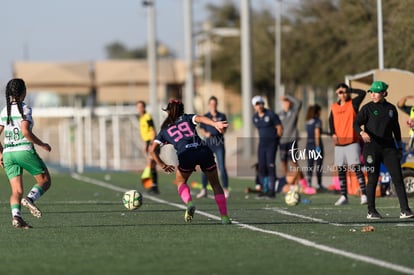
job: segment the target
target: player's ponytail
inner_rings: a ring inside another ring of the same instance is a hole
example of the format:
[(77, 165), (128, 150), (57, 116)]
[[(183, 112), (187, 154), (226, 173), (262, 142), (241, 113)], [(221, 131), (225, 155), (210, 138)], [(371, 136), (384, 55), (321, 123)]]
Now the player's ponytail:
[(168, 125), (175, 123), (175, 122), (180, 116), (184, 114), (184, 107), (183, 103), (179, 100), (170, 100), (166, 108), (162, 110), (167, 111), (168, 115), (167, 117), (162, 124), (161, 129), (168, 127)]
[(10, 93), (11, 93), (10, 82), (9, 82), (6, 87), (6, 100), (7, 116), (7, 123), (8, 125), (11, 121), (10, 117), (11, 113), (11, 103), (12, 99)]
[(11, 112), (11, 106), (13, 102), (16, 102), (18, 107), (19, 113), (20, 113), (22, 118), (25, 119), (25, 116), (23, 112), (23, 107), (20, 98), (23, 93), (26, 92), (26, 87), (25, 83), (22, 79), (16, 78), (12, 79), (7, 83), (6, 88), (6, 97), (7, 119), (7, 124), (12, 123)]

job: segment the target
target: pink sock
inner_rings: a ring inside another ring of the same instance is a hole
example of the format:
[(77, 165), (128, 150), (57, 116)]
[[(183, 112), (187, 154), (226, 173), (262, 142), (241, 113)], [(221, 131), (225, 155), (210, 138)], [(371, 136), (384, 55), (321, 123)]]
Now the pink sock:
[(305, 188), (307, 187), (307, 182), (305, 178), (301, 178), (303, 179), (300, 179), (300, 183), (304, 189)]
[(189, 187), (188, 186), (186, 183), (183, 183), (178, 186), (178, 193), (180, 196), (182, 200), (185, 204), (189, 204), (187, 203), (192, 200)]
[(214, 195), (216, 203), (219, 209), (220, 215), (227, 215), (227, 212), (226, 199), (224, 194), (216, 194), (218, 195)]

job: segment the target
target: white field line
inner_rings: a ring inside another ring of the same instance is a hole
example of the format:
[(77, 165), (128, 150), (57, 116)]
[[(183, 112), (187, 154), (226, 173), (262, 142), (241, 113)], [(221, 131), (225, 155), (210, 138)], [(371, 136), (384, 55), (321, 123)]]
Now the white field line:
[[(332, 206), (334, 207), (309, 207), (309, 209), (314, 210), (332, 210), (337, 211), (339, 208), (336, 206)], [(397, 206), (380, 206), (382, 207), (378, 207), (378, 209), (399, 209), (399, 207)]]
[(57, 204), (70, 204), (74, 205), (89, 204), (112, 204), (119, 203), (121, 200), (104, 201), (100, 200), (86, 200), (84, 201), (72, 200), (70, 201), (58, 201), (46, 202), (42, 202), (43, 205), (47, 205), (48, 204), (52, 205)]
[(364, 226), (367, 224), (347, 224), (335, 223), (323, 220), (324, 219), (315, 218), (308, 216), (303, 215), (294, 213), (278, 208), (265, 208), (266, 210), (270, 210), (276, 212), (277, 212), (283, 215), (296, 217), (299, 218), (323, 224), (327, 224), (340, 227), (343, 226)]
[[(320, 250), (326, 252), (346, 257), (358, 261), (381, 267), (403, 273), (408, 274), (414, 274), (414, 269), (367, 256), (346, 251), (320, 244), (314, 242), (309, 240), (284, 233), (276, 231), (262, 229), (257, 227), (242, 223), (232, 220), (232, 223), (242, 228), (248, 229), (252, 231), (273, 235), (298, 243), (302, 245)], [(128, 190), (105, 182), (87, 177), (74, 173), (72, 173), (72, 177), (77, 180), (92, 184), (112, 190), (120, 192), (124, 192)], [(182, 209), (186, 209), (185, 205), (170, 202), (152, 196), (146, 195), (146, 198), (159, 203), (176, 207)], [(214, 220), (220, 220), (220, 217), (201, 211), (197, 211), (197, 215), (201, 215)]]
[[(98, 180), (80, 175), (76, 173), (72, 173), (71, 175), (74, 179), (99, 186), (102, 187), (112, 190), (120, 192), (125, 192), (129, 190), (129, 189), (124, 188), (113, 185), (109, 183)], [(145, 194), (145, 199), (149, 199), (155, 202), (172, 206), (185, 210), (186, 208), (184, 205), (170, 202), (163, 200), (153, 196)], [(197, 211), (197, 213), (212, 219), (215, 220), (221, 220), (221, 218), (202, 211)]]
[(400, 224), (396, 224), (396, 226), (401, 227), (413, 227), (414, 225), (414, 223), (398, 223)]

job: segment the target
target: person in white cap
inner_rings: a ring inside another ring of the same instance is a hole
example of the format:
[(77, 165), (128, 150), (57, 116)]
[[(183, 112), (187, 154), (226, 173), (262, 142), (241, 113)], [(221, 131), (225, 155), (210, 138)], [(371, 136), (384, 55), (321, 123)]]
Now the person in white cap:
[[(258, 131), (259, 138), (258, 151), (258, 169), (259, 179), (263, 192), (258, 196), (261, 197), (275, 198), (275, 191), (276, 169), (275, 163), (277, 148), (279, 144), (279, 140), (283, 133), (283, 127), (278, 115), (271, 110), (264, 107), (265, 105), (263, 98), (260, 96), (254, 96), (252, 99), (252, 103), (255, 113), (253, 116), (253, 122)], [(267, 191), (264, 192), (265, 183), (265, 179), (267, 179)]]

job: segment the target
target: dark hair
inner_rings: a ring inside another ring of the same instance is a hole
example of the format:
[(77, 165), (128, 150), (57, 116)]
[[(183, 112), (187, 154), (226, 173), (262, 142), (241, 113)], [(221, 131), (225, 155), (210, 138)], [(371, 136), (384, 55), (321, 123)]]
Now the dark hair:
[(146, 107), (146, 103), (142, 100), (140, 100), (136, 102), (136, 105), (141, 104), (142, 104), (145, 110)]
[(183, 103), (179, 100), (171, 99), (165, 109), (162, 110), (167, 111), (168, 115), (166, 119), (164, 121), (161, 126), (161, 129), (163, 129), (167, 127), (171, 124), (175, 123), (175, 122), (180, 116), (184, 114), (184, 107)]
[(343, 83), (339, 83), (336, 87), (336, 90), (340, 88), (345, 88), (346, 90), (346, 96), (345, 100), (347, 101), (351, 100), (351, 94), (350, 96), (351, 89), (347, 84)]
[(22, 119), (26, 119), (26, 116), (24, 115), (22, 102), (20, 99), (21, 95), (26, 92), (26, 87), (25, 83), (22, 79), (18, 78), (14, 78), (16, 79), (12, 79), (7, 83), (6, 90), (6, 95), (7, 117), (7, 124), (12, 123), (11, 112), (11, 103), (16, 102), (19, 112), (21, 115)]
[(314, 105), (315, 111), (315, 117), (321, 110), (321, 106), (317, 104)]
[(348, 93), (349, 86), (347, 84), (343, 83), (339, 83), (336, 87), (335, 90), (339, 89), (340, 88), (345, 88), (347, 91)]
[(217, 104), (218, 100), (216, 96), (211, 96), (208, 101), (209, 102), (213, 100), (214, 100)]
[(310, 120), (310, 119), (318, 117), (318, 114), (321, 110), (321, 106), (317, 104), (309, 106), (307, 112), (306, 117), (306, 121)]

